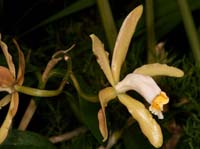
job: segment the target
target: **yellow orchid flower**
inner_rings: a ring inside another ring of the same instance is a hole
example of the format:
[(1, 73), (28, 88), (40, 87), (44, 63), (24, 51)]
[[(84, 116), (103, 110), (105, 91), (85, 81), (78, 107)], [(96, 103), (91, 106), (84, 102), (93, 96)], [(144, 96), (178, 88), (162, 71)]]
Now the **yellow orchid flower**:
[(2, 143), (5, 139), (7, 137), (10, 126), (11, 126), (12, 120), (16, 113), (18, 108), (19, 98), (18, 92), (16, 90), (15, 92), (14, 86), (15, 84), (22, 85), (24, 80), (24, 74), (25, 64), (24, 55), (22, 51), (20, 49), (16, 41), (14, 40), (13, 40), (18, 50), (19, 58), (19, 65), (17, 77), (16, 74), (15, 67), (13, 62), (12, 57), (8, 51), (8, 47), (7, 46), (1, 39), (1, 33), (0, 35), (0, 46), (3, 52), (7, 62), (8, 68), (1, 66), (0, 67), (0, 91), (4, 91), (8, 92), (8, 95), (7, 95), (0, 100), (0, 108), (7, 105), (10, 102), (9, 108), (5, 119), (3, 123), (0, 128), (0, 143)]
[(160, 127), (151, 114), (145, 107), (142, 103), (133, 98), (126, 94), (126, 91), (130, 90), (134, 90), (143, 96), (147, 101), (150, 105), (149, 109), (152, 113), (156, 115), (161, 119), (163, 118), (162, 109), (163, 111), (163, 105), (168, 104), (169, 100), (167, 96), (158, 86), (151, 76), (163, 75), (167, 76), (178, 77), (182, 77), (184, 73), (180, 69), (173, 67), (168, 66), (165, 64), (157, 64), (159, 63), (145, 65), (137, 69), (132, 73), (128, 74), (124, 79), (120, 81), (120, 73), (121, 67), (125, 59), (131, 39), (135, 31), (138, 22), (142, 14), (143, 8), (142, 4), (129, 13), (129, 14), (124, 21), (121, 27), (116, 41), (112, 58), (111, 67), (108, 56), (108, 52), (105, 51), (103, 43), (94, 34), (90, 35), (92, 42), (92, 48), (95, 55), (100, 66), (108, 80), (111, 86), (103, 89), (99, 91), (99, 97), (101, 108), (98, 113), (99, 127), (101, 133), (103, 137), (103, 141), (106, 141), (108, 137), (107, 123), (106, 122), (105, 108), (110, 100), (114, 99), (117, 97), (122, 104), (127, 107), (128, 110), (134, 119), (138, 122), (141, 129), (143, 133), (154, 147), (159, 147), (163, 144), (163, 139), (162, 132)]

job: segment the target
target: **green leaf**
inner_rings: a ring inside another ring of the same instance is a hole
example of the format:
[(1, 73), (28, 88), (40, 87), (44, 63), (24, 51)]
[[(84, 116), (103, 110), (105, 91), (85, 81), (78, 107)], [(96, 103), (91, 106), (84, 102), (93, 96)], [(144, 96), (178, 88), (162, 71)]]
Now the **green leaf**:
[[(172, 0), (154, 0), (154, 6), (155, 26), (156, 38), (159, 39), (164, 36), (181, 23), (182, 18), (181, 17), (180, 11), (176, 1)], [(190, 7), (191, 11), (196, 11), (194, 10), (200, 9), (200, 1), (198, 0), (188, 0), (188, 3)], [(143, 34), (143, 36), (147, 36), (145, 34), (145, 29), (146, 27), (144, 21), (145, 23), (144, 17), (142, 17), (140, 22), (144, 22), (142, 24), (138, 23), (142, 26), (139, 26), (137, 31), (136, 32), (136, 36), (139, 35)]]
[(125, 147), (125, 149), (153, 149), (155, 148), (151, 145), (147, 139), (142, 133), (140, 129), (137, 124), (134, 124), (133, 127), (130, 128), (125, 131), (123, 135), (123, 139), (122, 137)]
[(95, 4), (97, 2), (94, 0), (80, 0), (76, 2), (75, 2), (68, 7), (62, 10), (46, 19), (42, 21), (38, 24), (33, 27), (27, 31), (21, 34), (20, 36), (24, 36), (24, 35), (37, 29), (38, 29), (38, 28), (53, 22), (57, 20), (72, 14), (89, 7)]
[(81, 135), (72, 140), (72, 144), (71, 149), (93, 149), (93, 145), (95, 141), (92, 140), (94, 140), (91, 135), (87, 136), (89, 135)]
[[(155, 7), (154, 5), (155, 12), (156, 30), (157, 35), (159, 38), (161, 37), (172, 29), (180, 23), (181, 23), (182, 18), (181, 17), (180, 11), (176, 1), (172, 0), (163, 0), (165, 1), (156, 0), (155, 3)], [(190, 7), (191, 11), (193, 11), (200, 8), (200, 1), (198, 0), (188, 0), (188, 3)]]
[(9, 148), (16, 149), (41, 149), (55, 149), (55, 145), (54, 147), (53, 144), (48, 141), (48, 138), (42, 136), (36, 133), (31, 132), (27, 131), (25, 131), (13, 130), (15, 129), (11, 130), (9, 134), (7, 139), (0, 145), (0, 149), (5, 149)]
[(100, 143), (102, 142), (102, 137), (99, 130), (97, 115), (99, 108), (100, 110), (99, 102), (98, 104), (89, 102), (85, 100), (80, 98), (79, 103), (80, 101), (80, 106), (81, 112), (83, 117), (82, 117), (85, 124), (91, 132)]

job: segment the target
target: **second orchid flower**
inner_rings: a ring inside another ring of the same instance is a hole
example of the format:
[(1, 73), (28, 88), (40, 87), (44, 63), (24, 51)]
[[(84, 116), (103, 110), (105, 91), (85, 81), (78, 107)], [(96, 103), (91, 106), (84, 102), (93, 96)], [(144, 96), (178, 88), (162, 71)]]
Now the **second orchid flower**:
[(111, 67), (108, 56), (108, 52), (105, 51), (103, 43), (94, 34), (90, 35), (93, 44), (92, 48), (95, 55), (100, 66), (108, 80), (111, 86), (103, 89), (99, 91), (99, 97), (101, 108), (98, 113), (99, 127), (101, 133), (103, 137), (103, 141), (106, 141), (108, 137), (107, 123), (106, 120), (105, 108), (110, 100), (114, 99), (117, 97), (122, 104), (127, 107), (127, 109), (134, 119), (138, 122), (141, 129), (143, 133), (154, 147), (158, 147), (162, 146), (163, 142), (163, 138), (161, 129), (159, 125), (152, 116), (142, 103), (126, 94), (126, 91), (130, 90), (134, 90), (144, 97), (144, 98), (150, 105), (149, 109), (153, 114), (157, 115), (159, 119), (163, 118), (162, 110), (163, 112), (163, 106), (169, 102), (169, 99), (165, 93), (163, 92), (152, 78), (152, 76), (156, 76), (161, 75), (175, 77), (181, 77), (184, 75), (183, 71), (177, 68), (169, 66), (165, 64), (160, 64), (158, 63), (145, 65), (137, 69), (132, 73), (128, 74), (124, 79), (120, 81), (120, 73), (122, 64), (125, 60), (129, 45), (136, 28), (136, 26), (142, 14), (143, 8), (142, 4), (129, 13), (129, 14), (124, 21), (119, 32), (115, 45), (113, 54), (112, 58)]

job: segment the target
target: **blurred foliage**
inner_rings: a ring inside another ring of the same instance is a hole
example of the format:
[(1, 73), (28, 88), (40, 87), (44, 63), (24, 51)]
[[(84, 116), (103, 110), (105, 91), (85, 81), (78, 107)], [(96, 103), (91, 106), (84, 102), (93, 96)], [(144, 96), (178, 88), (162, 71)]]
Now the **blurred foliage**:
[(9, 136), (5, 141), (0, 147), (1, 148), (8, 148), (19, 149), (34, 148), (43, 149), (41, 148), (55, 149), (56, 147), (49, 142), (48, 139), (48, 138), (41, 136), (39, 134), (31, 132), (25, 131), (27, 132), (22, 131), (12, 130)]
[[(37, 75), (42, 73), (51, 57), (56, 51), (69, 48), (72, 44), (76, 44), (75, 48), (68, 52), (72, 60), (73, 71), (76, 76), (83, 91), (89, 94), (97, 95), (99, 90), (108, 85), (102, 71), (101, 71), (91, 50), (91, 42), (89, 38), (89, 34), (94, 33), (104, 41), (106, 49), (108, 49), (107, 41), (98, 11), (95, 0), (62, 0), (58, 1), (54, 0), (48, 1), (46, 0), (13, 2), (8, 0), (0, 0), (0, 9), (2, 21), (0, 27), (3, 39), (7, 43), (15, 61), (16, 52), (11, 41), (11, 37), (16, 37), (27, 58), (25, 80), (24, 85), (33, 87), (37, 87), (38, 81)], [(174, 136), (178, 136), (177, 145), (175, 148), (189, 148), (194, 149), (200, 147), (200, 128), (199, 124), (200, 120), (200, 67), (195, 65), (191, 50), (183, 27), (182, 20), (176, 1), (172, 0), (155, 0), (154, 4), (155, 26), (156, 42), (164, 42), (165, 59), (160, 61), (176, 66), (184, 70), (185, 76), (180, 79), (164, 78), (156, 80), (161, 87), (170, 97), (170, 104), (166, 108), (165, 119), (160, 122), (165, 138), (163, 148), (172, 147), (170, 143)], [(86, 148), (84, 149), (96, 148), (102, 145), (100, 132), (98, 128), (97, 113), (100, 107), (98, 103), (91, 103), (81, 98), (78, 94), (71, 81), (69, 81), (61, 95), (49, 99), (47, 98), (38, 102), (38, 108), (27, 129), (41, 135), (48, 137), (59, 135), (72, 130), (83, 125), (90, 130), (85, 133), (80, 135), (69, 140), (54, 144), (58, 148)], [(145, 22), (145, 14), (140, 21), (128, 52), (126, 62), (123, 67), (122, 75), (129, 73), (135, 68), (147, 62), (147, 44)], [(120, 139), (113, 147), (113, 149), (128, 148), (152, 148), (147, 139), (142, 135), (136, 122), (124, 130)], [(125, 108), (115, 101), (109, 103), (107, 110), (108, 123), (108, 127), (113, 126), (113, 128), (109, 128), (112, 132), (120, 129), (124, 126), (129, 115)], [(145, 4), (143, 0), (109, 0), (110, 4), (118, 30), (123, 20), (128, 13), (139, 4)], [(51, 78), (46, 85), (47, 89), (54, 89), (58, 86), (63, 75), (63, 71), (67, 70), (66, 63), (60, 62), (53, 71), (58, 72), (56, 76)], [(13, 128), (17, 128), (18, 125), (31, 97), (26, 95), (20, 94), (20, 107), (13, 123)], [(199, 20), (200, 10), (200, 0), (188, 0), (198, 30), (200, 30), (200, 24)], [(33, 143), (36, 141), (39, 143), (46, 143), (43, 140), (37, 141), (38, 137), (25, 132), (23, 133), (16, 131), (17, 135), (23, 136), (23, 144)], [(1, 53), (0, 58), (1, 65), (6, 64)], [(9, 139), (12, 141), (14, 133), (11, 131)], [(35, 137), (32, 143), (30, 137)], [(27, 139), (31, 142), (26, 143)], [(0, 112), (4, 113), (5, 109)]]

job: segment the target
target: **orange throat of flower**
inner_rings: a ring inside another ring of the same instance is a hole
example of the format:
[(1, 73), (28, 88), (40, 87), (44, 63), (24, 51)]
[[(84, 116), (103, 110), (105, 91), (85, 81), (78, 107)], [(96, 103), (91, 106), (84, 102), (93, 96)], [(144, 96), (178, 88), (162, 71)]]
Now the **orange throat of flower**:
[(169, 102), (169, 99), (165, 93), (166, 92), (162, 92), (161, 90), (160, 94), (155, 97), (152, 102), (150, 108), (149, 106), (149, 110), (154, 114), (157, 115), (159, 119), (163, 119), (164, 118), (162, 113), (163, 109), (163, 106)]

